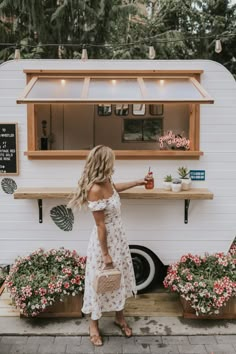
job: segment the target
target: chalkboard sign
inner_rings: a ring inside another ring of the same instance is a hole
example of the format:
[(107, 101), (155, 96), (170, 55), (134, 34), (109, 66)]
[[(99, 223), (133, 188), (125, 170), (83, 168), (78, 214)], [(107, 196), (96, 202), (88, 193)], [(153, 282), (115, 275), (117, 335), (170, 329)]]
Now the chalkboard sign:
[(17, 175), (18, 173), (18, 157), (17, 134), (17, 123), (0, 123), (0, 175)]

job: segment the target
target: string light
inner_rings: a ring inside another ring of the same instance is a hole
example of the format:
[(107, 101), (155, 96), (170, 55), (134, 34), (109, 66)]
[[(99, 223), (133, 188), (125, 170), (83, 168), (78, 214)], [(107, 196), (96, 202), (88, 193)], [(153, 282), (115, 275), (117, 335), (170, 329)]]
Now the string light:
[(84, 46), (82, 50), (81, 60), (84, 61), (88, 60), (88, 55), (87, 50)]
[(14, 58), (15, 60), (19, 60), (21, 57), (20, 50), (19, 46), (17, 46), (15, 47)]
[(219, 54), (222, 50), (222, 46), (220, 38), (219, 40), (218, 38), (215, 42), (215, 52)]
[[(202, 36), (187, 36), (183, 32), (183, 38), (173, 39), (162, 39), (162, 37), (167, 34), (164, 33), (150, 37), (141, 39), (142, 40), (126, 43), (118, 44), (108, 44), (110, 43), (102, 44), (89, 44), (71, 43), (71, 38), (69, 34), (67, 38), (69, 43), (61, 43), (59, 46), (58, 43), (40, 43), (41, 48), (46, 47), (58, 47), (58, 57), (62, 59), (65, 55), (66, 47), (82, 48), (82, 53), (81, 60), (87, 60), (88, 58), (87, 48), (93, 47), (100, 48), (108, 48), (114, 51), (123, 48), (131, 47), (137, 45), (142, 45), (149, 42), (155, 42), (157, 46), (159, 44), (171, 43), (182, 42), (187, 40), (198, 41), (202, 39), (214, 39), (216, 35)], [(222, 50), (222, 46), (221, 41), (218, 37), (215, 41), (215, 52), (219, 54)], [(154, 59), (156, 55), (155, 48), (152, 46), (148, 46), (148, 56), (150, 59)], [(9, 49), (13, 47), (16, 49), (17, 43), (0, 43), (0, 47), (3, 46)], [(236, 37), (236, 33), (229, 34), (221, 34), (221, 39), (226, 38)], [(23, 48), (37, 48), (38, 45), (23, 44)], [(15, 55), (19, 58), (20, 54), (19, 52), (15, 50)], [(36, 31), (34, 34), (35, 39), (37, 39), (38, 34)]]
[(62, 59), (65, 54), (65, 49), (63, 45), (59, 45), (58, 48), (58, 58), (61, 59)]
[(155, 48), (153, 46), (149, 46), (149, 54), (148, 55), (149, 59), (153, 60), (154, 58), (155, 60), (156, 53)]

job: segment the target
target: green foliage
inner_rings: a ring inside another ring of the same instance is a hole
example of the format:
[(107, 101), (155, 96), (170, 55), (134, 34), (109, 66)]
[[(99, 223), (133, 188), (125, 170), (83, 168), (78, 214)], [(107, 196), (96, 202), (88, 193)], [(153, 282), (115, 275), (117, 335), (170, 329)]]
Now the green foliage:
[[(148, 45), (153, 45), (156, 50), (156, 59), (208, 59), (218, 61), (227, 67), (236, 76), (236, 5), (231, 5), (230, 0), (152, 0), (152, 10), (146, 12), (146, 6), (151, 2), (147, 0), (47, 0), (42, 1), (32, 0), (1, 0), (0, 5), (0, 35), (4, 43), (21, 43), (22, 58), (80, 58), (82, 45), (87, 44), (89, 58), (126, 59), (147, 59)], [(13, 57), (14, 48), (9, 48), (1, 46), (0, 60), (6, 60)], [(219, 55), (214, 50), (216, 38), (221, 38), (223, 50)], [(66, 46), (62, 56), (58, 52), (58, 47), (61, 43), (68, 44), (73, 43), (77, 46)], [(55, 46), (44, 46), (39, 44), (55, 44)]]
[(234, 252), (226, 254), (220, 253), (211, 255), (207, 255), (203, 257), (190, 254), (184, 255), (177, 263), (170, 265), (164, 282), (164, 286), (172, 291), (179, 293), (182, 297), (190, 303), (192, 308), (195, 309), (197, 315), (206, 314), (218, 314), (220, 309), (232, 297), (236, 296), (236, 286), (235, 288), (236, 275), (235, 268), (236, 256)]
[(188, 178), (188, 176), (190, 172), (187, 167), (179, 167), (178, 169), (178, 173), (181, 179)]
[(64, 295), (74, 295), (81, 293), (84, 289), (86, 257), (80, 257), (75, 250), (71, 251), (63, 248), (46, 251), (40, 248), (32, 253), (25, 257), (18, 257), (11, 269), (9, 274), (6, 278), (6, 286), (10, 292), (12, 298), (16, 305), (25, 316), (35, 316), (44, 310), (47, 306), (52, 305), (55, 301), (59, 300), (63, 301)]
[(164, 179), (165, 182), (172, 182), (173, 179), (171, 175), (166, 175)]

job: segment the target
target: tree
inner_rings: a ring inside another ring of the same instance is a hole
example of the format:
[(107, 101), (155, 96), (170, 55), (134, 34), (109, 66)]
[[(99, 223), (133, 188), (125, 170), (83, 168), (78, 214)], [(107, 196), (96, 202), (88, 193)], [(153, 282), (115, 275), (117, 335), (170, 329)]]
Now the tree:
[[(236, 76), (236, 5), (231, 6), (229, 0), (91, 0), (0, 0), (0, 30), (1, 42), (20, 44), (22, 57), (29, 58), (80, 58), (83, 45), (86, 45), (89, 53), (89, 58), (119, 58), (142, 59), (148, 57), (148, 46), (155, 46), (157, 59), (209, 59), (218, 61), (224, 65)], [(6, 60), (13, 57), (14, 49), (6, 45), (0, 52), (0, 60)], [(215, 53), (214, 47), (216, 38), (222, 39), (223, 51), (219, 54)]]

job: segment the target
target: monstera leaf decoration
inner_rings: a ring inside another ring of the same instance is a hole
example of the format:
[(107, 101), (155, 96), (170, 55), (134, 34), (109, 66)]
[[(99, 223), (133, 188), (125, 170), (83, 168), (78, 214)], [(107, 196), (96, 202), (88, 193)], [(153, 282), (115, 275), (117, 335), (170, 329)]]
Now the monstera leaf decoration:
[(3, 191), (7, 194), (13, 194), (17, 188), (17, 184), (16, 183), (13, 179), (9, 178), (3, 178), (1, 182), (1, 184)]
[(74, 220), (74, 216), (72, 210), (64, 205), (58, 205), (60, 206), (53, 207), (50, 212), (50, 215), (55, 224), (62, 230), (65, 231), (72, 231), (73, 227)]

